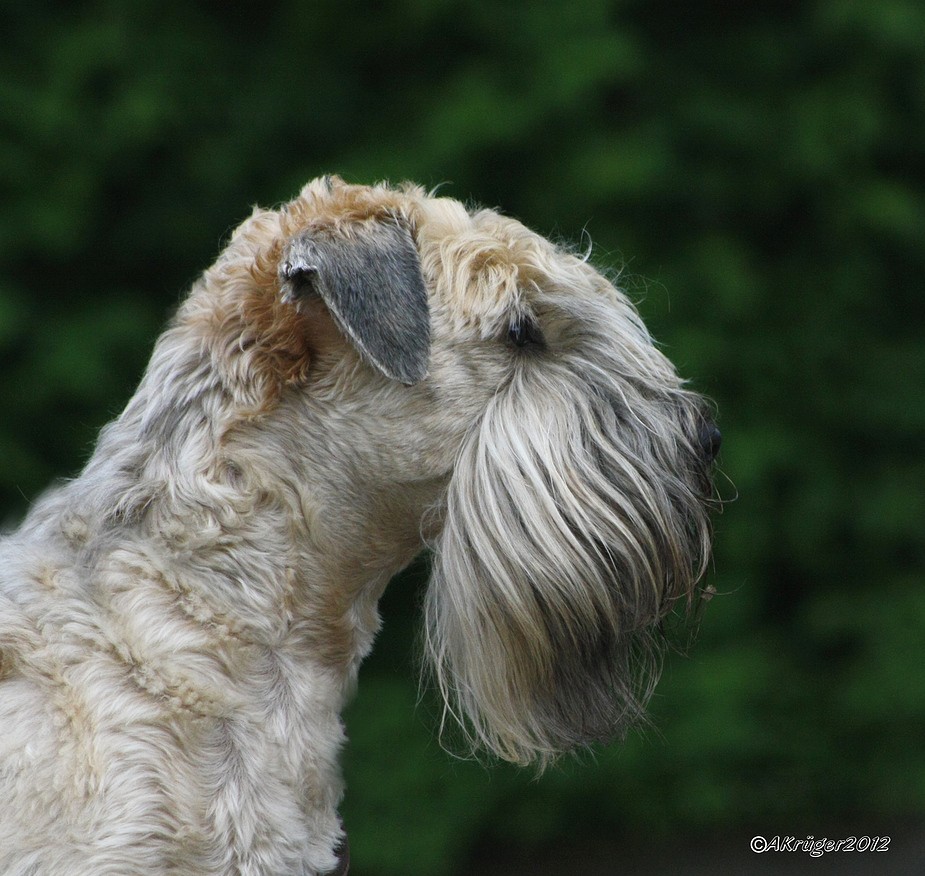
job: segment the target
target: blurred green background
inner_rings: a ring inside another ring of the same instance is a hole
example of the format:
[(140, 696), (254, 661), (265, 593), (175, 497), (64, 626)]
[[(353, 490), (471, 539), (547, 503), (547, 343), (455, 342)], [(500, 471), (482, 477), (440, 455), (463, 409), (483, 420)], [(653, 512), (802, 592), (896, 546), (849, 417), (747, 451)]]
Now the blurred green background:
[(43, 2), (36, 0), (0, 11), (0, 520), (11, 526), (52, 478), (78, 472), (101, 425), (122, 408), (171, 309), (253, 203), (274, 204), (290, 197), (311, 177), (330, 170), (358, 182), (413, 179), (461, 199), (500, 207), (545, 234), (579, 243), (591, 235), (598, 264), (624, 268), (627, 288), (679, 370), (719, 403), (725, 496), (739, 495), (718, 520), (712, 600), (693, 648), (670, 657), (651, 709), (654, 728), (542, 776), (454, 761), (436, 744), (433, 701), (417, 702), (415, 646), (424, 563), (394, 583), (384, 601), (385, 628), (348, 714), (346, 820), (358, 875), (683, 872), (684, 862), (740, 854), (744, 867), (775, 867), (785, 856), (747, 857), (751, 835), (893, 835), (891, 853), (865, 865), (890, 873), (925, 833), (925, 293), (925, 4), (913, 0), (715, 3), (644, 0), (515, 3), (414, 0), (407, 2)]

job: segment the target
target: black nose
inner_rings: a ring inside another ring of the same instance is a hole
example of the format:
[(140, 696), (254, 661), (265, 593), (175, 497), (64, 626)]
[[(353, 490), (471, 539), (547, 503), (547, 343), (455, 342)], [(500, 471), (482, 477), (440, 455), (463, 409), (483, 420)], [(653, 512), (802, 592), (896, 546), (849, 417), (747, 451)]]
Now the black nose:
[(713, 462), (718, 454), (722, 443), (722, 436), (720, 431), (713, 422), (705, 422), (701, 428), (699, 435), (699, 442), (704, 456), (708, 462)]

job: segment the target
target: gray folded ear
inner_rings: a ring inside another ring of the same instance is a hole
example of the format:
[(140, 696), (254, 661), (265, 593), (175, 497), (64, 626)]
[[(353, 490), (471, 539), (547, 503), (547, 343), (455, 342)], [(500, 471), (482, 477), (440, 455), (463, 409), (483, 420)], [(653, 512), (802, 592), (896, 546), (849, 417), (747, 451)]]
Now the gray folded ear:
[(386, 376), (407, 385), (416, 383), (427, 377), (430, 348), (430, 327), (427, 292), (417, 249), (409, 230), (396, 222), (368, 221), (351, 227), (346, 231), (323, 228), (307, 231), (291, 240), (284, 251), (280, 266), (280, 278), (285, 299), (295, 301), (315, 294), (323, 300), (337, 325), (367, 362)]

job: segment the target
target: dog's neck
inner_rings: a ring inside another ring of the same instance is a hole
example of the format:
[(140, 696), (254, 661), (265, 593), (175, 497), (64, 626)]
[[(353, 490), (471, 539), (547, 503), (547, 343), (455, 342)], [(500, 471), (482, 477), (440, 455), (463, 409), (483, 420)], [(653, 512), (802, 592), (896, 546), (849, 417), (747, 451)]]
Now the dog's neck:
[[(291, 796), (311, 836), (333, 853), (341, 835), (337, 811), (343, 789), (337, 761), (344, 736), (339, 715), (355, 684), (359, 664), (370, 649), (379, 624), (377, 602), (390, 578), (421, 550), (421, 514), (440, 491), (439, 482), (360, 491), (360, 479), (333, 487), (321, 453), (313, 461), (310, 448), (286, 445), (298, 439), (275, 426), (264, 430), (259, 419), (222, 435), (210, 413), (219, 403), (207, 392), (193, 400), (169, 399), (150, 373), (121, 417), (105, 429), (95, 454), (81, 476), (37, 505), (26, 526), (58, 544), (64, 564), (88, 566), (94, 604), (99, 605), (99, 646), (118, 656), (142, 698), (148, 697), (174, 711), (181, 726), (214, 726), (220, 751), (234, 745), (255, 746), (246, 759), (275, 778), (274, 793)], [(266, 761), (268, 751), (278, 751), (293, 775), (280, 777), (279, 754)], [(169, 651), (164, 651), (165, 625), (176, 630)], [(215, 448), (208, 466), (202, 467), (203, 445)], [(255, 785), (253, 800), (265, 796)]]
[[(93, 500), (99, 485), (119, 483), (120, 458), (104, 446), (79, 479), (67, 485), (60, 497), (48, 497), (62, 514), (64, 539), (87, 563), (104, 568), (113, 555), (125, 557), (135, 552), (155, 565), (159, 584), (201, 610), (190, 616), (207, 624), (233, 627), (248, 642), (299, 653), (352, 682), (360, 661), (367, 655), (379, 625), (377, 603), (390, 578), (404, 567), (421, 551), (420, 514), (412, 505), (424, 506), (433, 491), (428, 487), (417, 500), (406, 492), (392, 499), (393, 513), (388, 526), (376, 525), (372, 519), (373, 508), (381, 508), (387, 497), (367, 495), (358, 502), (359, 509), (344, 517), (324, 489), (311, 490), (312, 478), (301, 471), (298, 492), (288, 489), (289, 473), (254, 480), (248, 472), (246, 454), (239, 454), (237, 462), (222, 461), (218, 479), (193, 485), (186, 471), (168, 472), (159, 480), (124, 477), (122, 489), (100, 505)], [(147, 460), (149, 469), (161, 466), (162, 460)], [(227, 562), (230, 552), (235, 551), (236, 565)], [(35, 516), (45, 517), (40, 505)]]
[[(252, 638), (272, 647), (301, 644), (313, 659), (324, 659), (329, 668), (353, 678), (359, 661), (367, 654), (379, 623), (375, 605), (389, 579), (409, 563), (423, 548), (422, 519), (437, 518), (424, 512), (440, 497), (446, 482), (437, 479), (399, 484), (374, 482), (359, 459), (346, 466), (340, 457), (350, 445), (351, 435), (338, 433), (329, 411), (300, 401), (295, 391), (269, 411), (241, 413), (224, 385), (215, 378), (203, 353), (184, 340), (181, 324), (161, 337), (138, 391), (119, 418), (103, 430), (96, 452), (78, 481), (68, 486), (67, 515), (78, 529), (89, 527), (98, 554), (126, 542), (163, 545), (163, 553), (204, 605), (249, 630)], [(227, 563), (230, 551), (235, 551), (236, 565)]]

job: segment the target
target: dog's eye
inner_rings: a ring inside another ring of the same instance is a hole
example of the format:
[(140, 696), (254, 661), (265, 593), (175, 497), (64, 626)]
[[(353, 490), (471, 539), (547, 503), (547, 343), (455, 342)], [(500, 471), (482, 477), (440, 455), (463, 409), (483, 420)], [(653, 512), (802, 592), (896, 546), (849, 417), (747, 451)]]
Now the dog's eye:
[(508, 339), (515, 347), (522, 348), (532, 345), (541, 346), (545, 343), (539, 327), (534, 320), (526, 317), (520, 317), (511, 322), (508, 332)]

